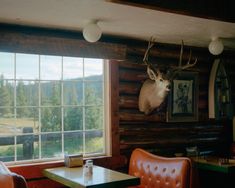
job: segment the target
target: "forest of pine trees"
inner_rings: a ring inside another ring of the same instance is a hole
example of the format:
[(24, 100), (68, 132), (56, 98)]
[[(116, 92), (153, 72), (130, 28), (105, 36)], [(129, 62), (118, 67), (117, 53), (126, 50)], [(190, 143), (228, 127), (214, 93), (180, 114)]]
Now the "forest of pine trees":
[[(102, 121), (103, 113), (102, 115), (103, 98), (102, 87), (103, 87), (101, 82), (90, 82), (84, 83), (85, 95), (83, 100), (83, 88), (83, 81), (68, 81), (64, 82), (63, 88), (64, 88), (63, 92), (64, 96), (61, 96), (61, 86), (60, 82), (53, 82), (42, 83), (41, 86), (41, 130), (43, 132), (50, 132), (59, 131), (61, 128), (61, 99), (63, 100), (64, 106), (64, 115), (65, 123), (64, 121), (65, 130), (82, 130), (82, 125), (83, 101), (85, 99), (85, 114), (87, 125), (86, 129), (100, 129)], [(38, 119), (39, 96), (38, 89), (38, 82), (25, 84), (23, 81), (18, 81), (16, 85), (16, 89), (14, 88), (14, 84), (10, 83), (6, 80), (4, 80), (4, 76), (2, 74), (0, 77), (0, 117), (3, 118), (13, 117), (14, 110), (14, 103), (16, 103), (16, 118), (27, 118)], [(16, 91), (16, 101), (14, 101), (14, 91)], [(28, 110), (30, 109), (36, 109), (34, 110)], [(93, 78), (90, 79), (94, 80)]]
[[(33, 82), (22, 81), (24, 80), (17, 81), (15, 86), (14, 82), (4, 79), (4, 75), (0, 75), (0, 119), (6, 119), (14, 117), (18, 119), (26, 119), (32, 121), (32, 125), (39, 125), (39, 118), (40, 116), (41, 130), (42, 133), (53, 132), (60, 132), (62, 129), (62, 120), (63, 118), (64, 131), (70, 131), (83, 130), (83, 122), (85, 119), (85, 130), (98, 130), (102, 132), (103, 126), (103, 82), (95, 80), (103, 80), (97, 78), (102, 76), (91, 76), (86, 78), (87, 82), (83, 82), (82, 80), (65, 80), (62, 88), (61, 81), (42, 82), (40, 86), (40, 94), (39, 91), (39, 85), (38, 81)], [(78, 145), (75, 139), (67, 137), (65, 132), (65, 139), (67, 150), (73, 150), (74, 144)], [(102, 144), (92, 142), (87, 142), (88, 146), (93, 144), (92, 148), (101, 149)], [(43, 154), (46, 156), (52, 155), (49, 147), (45, 147), (43, 151), (48, 153)], [(33, 132), (39, 132), (39, 127), (34, 127)], [(67, 146), (68, 142), (73, 145), (71, 147)], [(61, 103), (63, 103), (63, 108), (61, 108)], [(9, 136), (11, 135), (9, 131)], [(85, 118), (82, 116), (85, 115)], [(95, 145), (99, 144), (99, 146)]]

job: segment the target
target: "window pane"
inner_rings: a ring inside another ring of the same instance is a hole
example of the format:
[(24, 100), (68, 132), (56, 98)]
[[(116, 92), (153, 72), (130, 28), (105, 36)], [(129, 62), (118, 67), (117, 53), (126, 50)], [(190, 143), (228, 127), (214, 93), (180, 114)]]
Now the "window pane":
[(85, 118), (86, 126), (86, 130), (93, 129), (103, 129), (103, 108), (101, 107), (86, 107), (85, 110)]
[[(0, 135), (13, 135), (19, 133), (21, 133), (21, 130), (17, 129), (16, 128), (15, 122), (16, 123), (13, 112), (13, 109), (9, 109), (11, 113), (7, 114), (9, 115), (0, 114)], [(0, 109), (1, 110), (6, 110), (4, 109)]]
[(104, 151), (104, 143), (103, 132), (98, 130), (96, 131), (90, 131), (85, 133), (85, 146), (86, 154), (97, 153), (103, 153)]
[(0, 145), (0, 161), (6, 162), (10, 161), (14, 161), (14, 137), (2, 137), (0, 138), (4, 143), (4, 139), (8, 140), (12, 140), (13, 141), (11, 145), (1, 145), (2, 143)]
[(34, 81), (21, 81), (23, 80), (16, 82), (16, 105), (19, 106), (37, 106), (39, 105), (38, 100), (38, 91), (39, 87), (38, 82)]
[(61, 104), (61, 86), (60, 82), (53, 81), (55, 82), (41, 82), (41, 105), (46, 106), (57, 106)]
[(103, 103), (103, 82), (86, 82), (85, 85), (85, 105), (102, 105)]
[(64, 129), (65, 131), (72, 130), (82, 130), (83, 126), (82, 122), (83, 118), (83, 112), (82, 107), (66, 107), (68, 108), (64, 108)]
[(61, 108), (57, 107), (58, 108), (42, 108), (41, 111), (41, 131), (44, 132), (50, 132), (61, 131)]
[(64, 133), (64, 147), (65, 147), (64, 151), (69, 154), (75, 154), (82, 153), (83, 151), (83, 133), (81, 132), (67, 132), (69, 133)]
[(12, 130), (15, 124), (14, 114), (14, 110), (13, 108), (5, 107), (0, 107), (0, 134), (3, 133), (10, 132), (8, 133), (12, 132)]
[(22, 81), (18, 81), (17, 83), (16, 81), (16, 105), (19, 106), (27, 106), (27, 102), (26, 91), (26, 83)]
[(2, 78), (7, 79), (13, 79), (14, 77), (14, 53), (10, 53), (0, 52), (0, 74)]
[(64, 98), (63, 96), (64, 101), (64, 105), (82, 105), (83, 91), (83, 83), (79, 81), (65, 81), (63, 85), (63, 90)]
[(41, 55), (41, 79), (44, 80), (61, 80), (61, 73), (62, 73), (61, 69), (62, 61), (62, 57), (60, 56), (51, 56)]
[[(6, 120), (10, 118), (13, 118), (14, 116), (14, 109), (9, 107), (0, 107), (0, 121), (1, 123), (1, 119), (6, 119)], [(7, 124), (7, 121), (3, 122)]]
[(83, 76), (83, 58), (67, 57), (63, 57), (63, 80), (70, 80), (81, 79)]
[(39, 104), (39, 85), (38, 81), (30, 81), (26, 82), (25, 80), (24, 84), (25, 82), (25, 95), (27, 100), (26, 101), (26, 105), (29, 106), (38, 106)]
[(34, 135), (34, 143), (33, 147), (34, 145), (33, 155), (33, 159), (39, 159), (39, 152), (40, 146), (39, 139), (39, 135)]
[(49, 158), (56, 157), (60, 157), (62, 156), (62, 152), (61, 148), (62, 146), (61, 133), (50, 133), (52, 134), (48, 134), (42, 135), (41, 139), (42, 145), (41, 152), (42, 150), (42, 158)]
[(16, 78), (19, 79), (38, 79), (39, 77), (39, 57), (38, 55), (24, 54), (17, 53), (16, 56)]
[(10, 107), (8, 106), (13, 106), (14, 104), (14, 82), (1, 79), (0, 80), (0, 107), (6, 106)]
[(38, 135), (28, 134), (33, 131), (29, 128), (25, 128), (24, 131), (26, 135), (17, 136), (17, 160), (21, 160), (36, 159), (39, 157), (39, 151), (37, 147), (35, 148), (34, 140), (38, 140)]
[(27, 134), (28, 133), (30, 133), (27, 131), (31, 130), (33, 131), (30, 131), (35, 133), (39, 131), (39, 113), (38, 108), (27, 108), (21, 107), (23, 108), (17, 108), (16, 111), (16, 127), (19, 132), (24, 133), (25, 130)]
[(85, 58), (84, 61), (84, 75), (86, 80), (103, 80), (103, 76), (102, 78), (103, 72), (103, 60), (101, 59), (95, 59), (89, 58)]

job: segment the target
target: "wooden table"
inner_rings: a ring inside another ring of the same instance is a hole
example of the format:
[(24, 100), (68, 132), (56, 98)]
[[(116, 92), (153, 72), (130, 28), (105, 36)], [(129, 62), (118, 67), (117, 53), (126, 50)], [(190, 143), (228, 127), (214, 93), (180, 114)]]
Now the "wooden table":
[(235, 175), (235, 160), (230, 159), (228, 164), (222, 164), (219, 162), (219, 158), (214, 157), (206, 158), (205, 159), (201, 158), (192, 158), (192, 159), (194, 163), (194, 167), (197, 169), (199, 177), (200, 187), (205, 188), (211, 187), (216, 188), (220, 188), (224, 187), (229, 188), (233, 188), (235, 187), (235, 183), (234, 179)]
[(84, 173), (84, 167), (69, 168), (65, 167), (61, 167), (46, 169), (43, 170), (43, 174), (47, 177), (53, 180), (70, 187), (73, 188), (89, 188), (94, 187), (99, 188), (118, 187), (122, 187), (138, 185), (140, 184), (140, 179), (137, 177), (132, 176), (112, 170), (98, 166), (94, 165), (93, 170), (93, 175), (87, 177)]
[(197, 168), (200, 169), (213, 171), (225, 173), (229, 174), (230, 173), (235, 174), (235, 160), (233, 159), (229, 159), (229, 163), (224, 164), (219, 162), (219, 158), (210, 158), (206, 159), (202, 158), (193, 158), (193, 160)]

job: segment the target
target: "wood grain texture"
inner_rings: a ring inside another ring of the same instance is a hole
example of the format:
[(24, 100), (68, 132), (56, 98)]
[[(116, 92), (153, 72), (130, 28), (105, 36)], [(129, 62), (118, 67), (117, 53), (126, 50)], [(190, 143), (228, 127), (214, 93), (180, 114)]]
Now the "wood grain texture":
[(19, 31), (12, 31), (11, 28), (2, 26), (0, 32), (0, 51), (12, 52), (25, 53), (35, 54), (54, 55), (58, 55), (80, 57), (85, 57), (105, 59), (116, 59), (121, 60), (125, 59), (126, 49), (125, 45), (117, 44), (102, 42), (90, 43), (82, 39), (77, 35), (71, 32), (66, 34), (66, 36), (61, 35), (58, 29), (53, 36), (53, 30), (49, 30), (45, 33), (29, 32), (29, 30), (33, 28), (26, 28)]
[[(199, 89), (198, 96), (199, 121), (195, 122), (183, 123), (183, 119), (181, 123), (166, 123), (166, 117), (167, 107), (166, 103), (158, 110), (148, 116), (145, 115), (138, 110), (138, 97), (141, 86), (145, 79), (147, 79), (146, 66), (141, 63), (141, 56), (143, 57), (145, 50), (143, 46), (139, 46), (127, 45), (127, 59), (119, 64), (119, 103), (120, 119), (119, 123), (120, 131), (120, 152), (128, 158), (133, 149), (139, 147), (144, 148), (157, 154), (172, 156), (177, 152), (186, 153), (184, 148), (191, 146), (198, 146), (202, 152), (213, 152), (218, 154), (227, 155), (231, 135), (229, 132), (230, 121), (216, 121), (208, 119), (208, 85), (210, 72), (213, 61), (212, 57), (208, 55), (207, 48), (204, 52), (200, 49), (194, 48), (193, 53), (198, 59), (197, 65), (188, 71), (193, 71), (198, 72)], [(160, 45), (160, 46), (153, 48), (150, 55), (150, 59), (153, 64), (161, 69), (177, 66), (179, 54), (177, 47)], [(185, 62), (187, 59), (187, 53), (184, 57)], [(228, 58), (228, 62), (230, 62), (232, 58)]]

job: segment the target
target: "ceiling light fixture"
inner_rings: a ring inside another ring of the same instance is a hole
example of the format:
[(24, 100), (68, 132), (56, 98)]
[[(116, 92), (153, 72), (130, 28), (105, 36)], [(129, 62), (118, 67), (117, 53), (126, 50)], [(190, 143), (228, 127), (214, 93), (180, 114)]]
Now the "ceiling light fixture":
[(216, 55), (218, 55), (222, 53), (223, 52), (224, 46), (222, 42), (219, 38), (213, 38), (211, 42), (209, 44), (208, 48), (211, 54)]
[(83, 37), (84, 37), (86, 41), (91, 42), (91, 43), (96, 42), (101, 38), (102, 32), (101, 28), (99, 27), (97, 23), (99, 22), (97, 21), (92, 21), (90, 22), (86, 25), (85, 26), (83, 29)]

